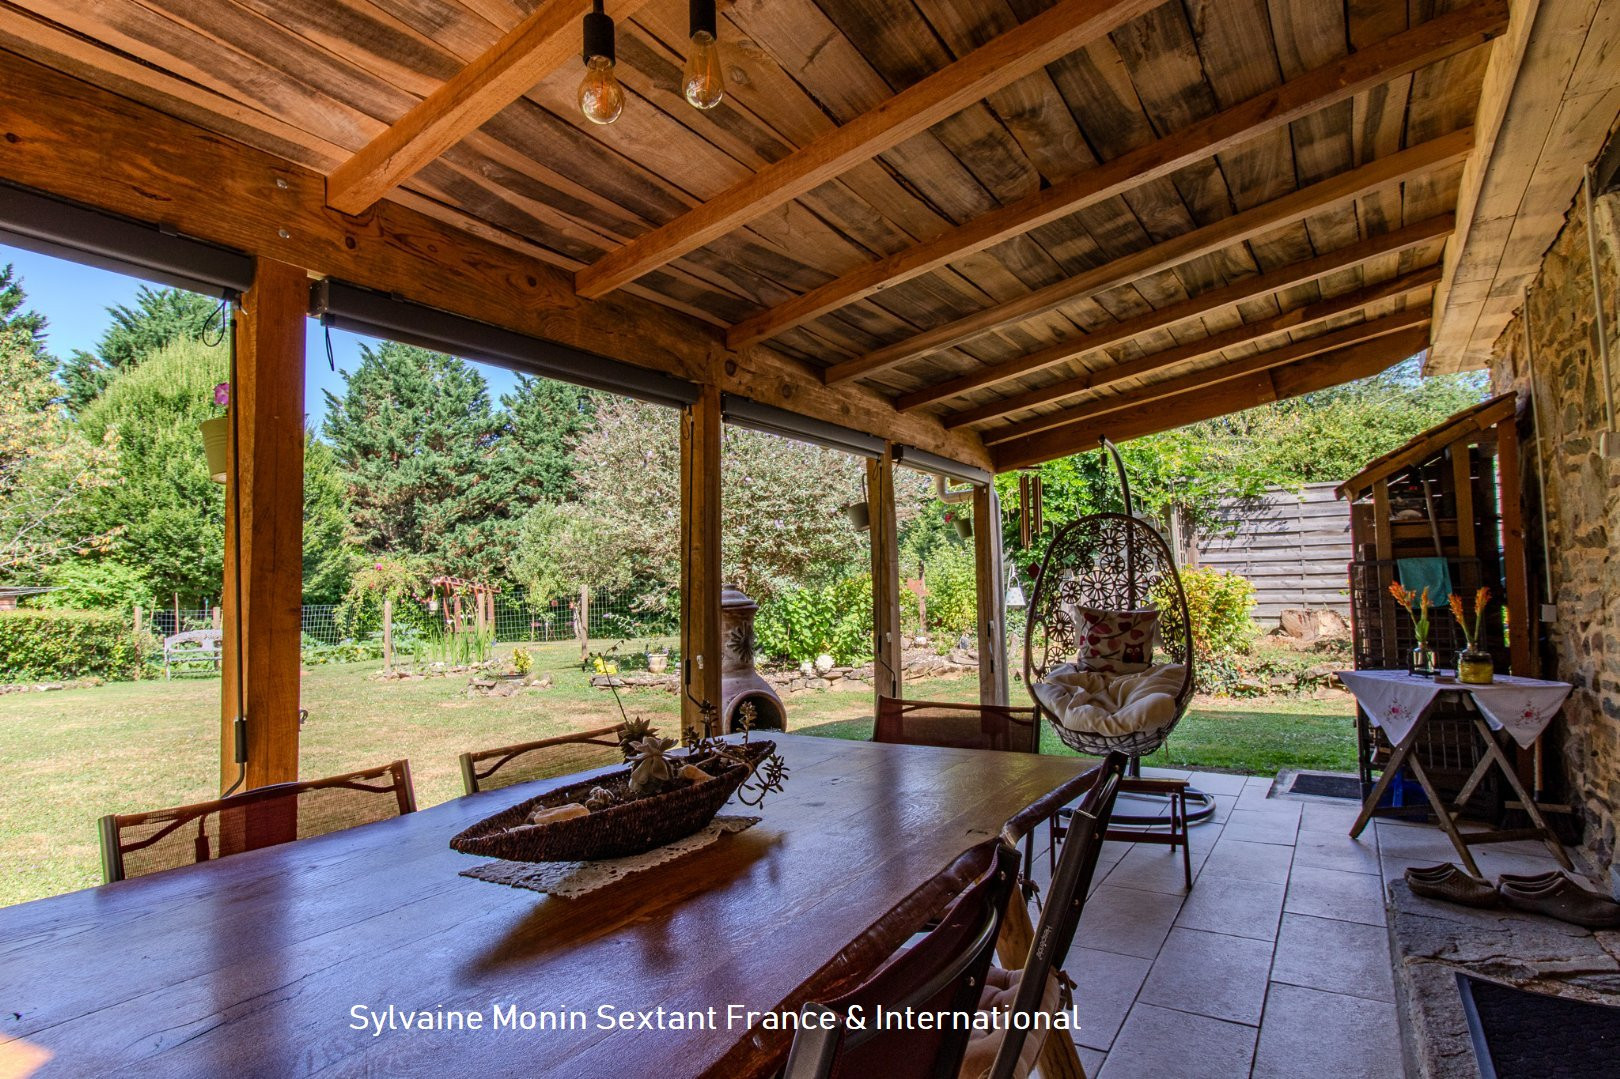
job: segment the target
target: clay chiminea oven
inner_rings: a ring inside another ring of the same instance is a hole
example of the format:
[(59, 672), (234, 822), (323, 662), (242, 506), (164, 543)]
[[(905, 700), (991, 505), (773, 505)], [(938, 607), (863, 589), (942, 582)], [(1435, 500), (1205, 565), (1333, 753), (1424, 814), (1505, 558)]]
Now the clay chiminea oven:
[(727, 733), (741, 728), (737, 721), (737, 710), (744, 701), (754, 704), (756, 714), (753, 726), (757, 729), (787, 730), (785, 708), (776, 692), (757, 672), (754, 661), (755, 649), (754, 623), (758, 605), (740, 589), (728, 585), (723, 588), (721, 602), (722, 674), (720, 730)]

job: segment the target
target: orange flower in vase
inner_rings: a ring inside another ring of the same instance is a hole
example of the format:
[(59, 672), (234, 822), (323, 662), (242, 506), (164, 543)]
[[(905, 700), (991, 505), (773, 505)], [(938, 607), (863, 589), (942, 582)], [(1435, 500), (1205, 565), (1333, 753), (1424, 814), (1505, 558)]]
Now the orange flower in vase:
[(1473, 615), (1470, 621), (1460, 595), (1453, 593), (1449, 600), (1448, 606), (1464, 635), (1467, 647), (1457, 657), (1458, 680), (1463, 683), (1480, 685), (1492, 683), (1494, 676), (1494, 662), (1489, 653), (1480, 644), (1484, 612), (1492, 597), (1491, 589), (1482, 586), (1475, 594)]
[(1429, 590), (1426, 586), (1420, 594), (1406, 588), (1397, 581), (1390, 584), (1389, 592), (1407, 612), (1412, 621), (1416, 642), (1411, 655), (1410, 669), (1412, 673), (1424, 676), (1433, 676), (1435, 670), (1434, 657), (1427, 640), (1431, 626), (1429, 615), (1430, 607)]

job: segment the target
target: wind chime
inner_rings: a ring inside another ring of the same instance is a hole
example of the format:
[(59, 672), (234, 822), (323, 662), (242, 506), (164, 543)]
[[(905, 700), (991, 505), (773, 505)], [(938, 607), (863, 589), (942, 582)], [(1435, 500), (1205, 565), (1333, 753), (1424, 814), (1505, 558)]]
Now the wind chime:
[(1020, 546), (1026, 551), (1031, 549), (1033, 539), (1038, 539), (1044, 530), (1043, 511), (1043, 483), (1041, 475), (1037, 472), (1024, 471), (1019, 474)]

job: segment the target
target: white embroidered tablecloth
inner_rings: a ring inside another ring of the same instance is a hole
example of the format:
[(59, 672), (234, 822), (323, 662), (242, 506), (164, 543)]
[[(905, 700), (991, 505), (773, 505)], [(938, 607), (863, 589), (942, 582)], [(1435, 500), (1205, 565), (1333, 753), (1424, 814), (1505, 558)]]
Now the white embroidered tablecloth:
[(1507, 730), (1521, 747), (1529, 748), (1550, 723), (1573, 687), (1568, 683), (1499, 675), (1488, 685), (1441, 683), (1400, 670), (1337, 671), (1374, 724), (1383, 729), (1393, 744), (1399, 745), (1407, 738), (1420, 715), (1441, 692), (1468, 693), (1492, 730)]

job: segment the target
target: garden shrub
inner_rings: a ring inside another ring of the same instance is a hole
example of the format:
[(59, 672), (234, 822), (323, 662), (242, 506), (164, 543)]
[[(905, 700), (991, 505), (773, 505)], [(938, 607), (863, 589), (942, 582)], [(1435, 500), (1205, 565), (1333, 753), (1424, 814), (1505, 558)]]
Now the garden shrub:
[(138, 639), (130, 623), (114, 612), (59, 610), (19, 610), (0, 613), (0, 682), (51, 681), (90, 677), (118, 680), (134, 679), (140, 672), (145, 657), (155, 649), (155, 641), (146, 635)]
[(763, 604), (756, 621), (756, 647), (769, 658), (796, 662), (813, 661), (821, 654), (830, 654), (839, 665), (853, 665), (871, 660), (873, 628), (870, 575), (851, 576), (823, 587), (794, 589)]
[[(975, 635), (977, 623), (977, 586), (974, 553), (962, 543), (946, 542), (934, 550), (926, 563), (925, 581), (928, 592), (926, 601), (930, 633), (938, 637), (940, 645), (953, 647), (962, 634)], [(908, 598), (903, 593), (902, 603)]]
[[(1241, 575), (1205, 568), (1182, 569), (1180, 576), (1187, 603), (1195, 654), (1201, 662), (1237, 656), (1248, 652), (1258, 631), (1249, 613), (1254, 603), (1255, 591), (1253, 584)], [(1154, 600), (1162, 611), (1174, 608), (1168, 596), (1155, 594)]]

